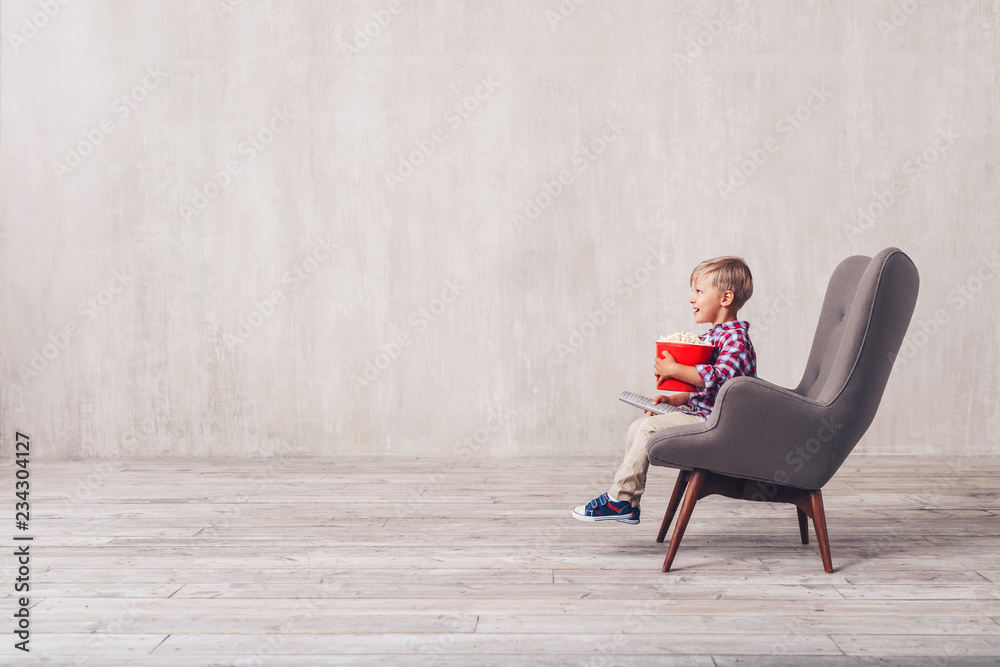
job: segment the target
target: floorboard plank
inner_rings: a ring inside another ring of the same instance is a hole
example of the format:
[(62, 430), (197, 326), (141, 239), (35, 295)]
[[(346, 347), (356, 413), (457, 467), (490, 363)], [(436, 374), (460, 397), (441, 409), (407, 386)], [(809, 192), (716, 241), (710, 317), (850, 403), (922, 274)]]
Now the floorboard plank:
[[(32, 655), (15, 655), (17, 664), (168, 665), (184, 664), (381, 665), (724, 665), (994, 665), (1000, 655), (1000, 460), (854, 456), (824, 490), (835, 573), (824, 574), (815, 543), (801, 546), (793, 507), (709, 497), (699, 502), (670, 574), (659, 570), (668, 545), (653, 541), (676, 473), (654, 469), (643, 503), (644, 519), (638, 526), (585, 524), (571, 519), (570, 509), (603, 491), (618, 462), (610, 458), (572, 460), (403, 458), (374, 461), (369, 459), (32, 461)], [(542, 509), (525, 518), (509, 516), (511, 496)], [(1, 571), (8, 581), (19, 566), (11, 548), (0, 554)], [(0, 664), (12, 663), (12, 648), (0, 646)], [(4, 586), (0, 596), (10, 609), (15, 592)], [(343, 509), (342, 498), (356, 496), (366, 502)], [(13, 521), (11, 505), (0, 516)]]

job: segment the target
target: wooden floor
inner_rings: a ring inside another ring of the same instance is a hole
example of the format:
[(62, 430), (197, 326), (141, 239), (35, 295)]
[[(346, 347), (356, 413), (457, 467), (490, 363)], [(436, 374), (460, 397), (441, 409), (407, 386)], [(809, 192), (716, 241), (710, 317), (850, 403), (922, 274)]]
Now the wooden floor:
[[(997, 665), (1000, 644), (1000, 461), (981, 459), (909, 459), (854, 456), (824, 490), (835, 574), (825, 575), (815, 544), (800, 545), (794, 507), (709, 498), (699, 502), (671, 573), (659, 571), (667, 545), (653, 541), (676, 473), (653, 467), (641, 525), (585, 524), (570, 518), (571, 508), (605, 491), (616, 462), (610, 459), (557, 460), (172, 460), (32, 462), (31, 655), (13, 650), (13, 548), (4, 549), (0, 661), (4, 664), (178, 665), (692, 665)], [(3, 471), (13, 497), (14, 469), (8, 460)], [(13, 499), (6, 509), (13, 525)]]

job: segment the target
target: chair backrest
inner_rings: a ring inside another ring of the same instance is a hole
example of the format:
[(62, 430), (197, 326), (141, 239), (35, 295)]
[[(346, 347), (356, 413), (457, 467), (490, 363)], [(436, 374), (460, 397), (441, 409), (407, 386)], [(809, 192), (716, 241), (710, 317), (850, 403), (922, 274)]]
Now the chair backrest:
[(911, 319), (919, 286), (918, 272), (910, 258), (897, 248), (887, 248), (874, 257), (854, 256), (845, 259), (833, 273), (827, 290), (812, 347), (802, 379), (795, 392), (832, 408), (836, 429), (831, 475), (841, 464), (869, 427), (878, 407), (893, 364)]

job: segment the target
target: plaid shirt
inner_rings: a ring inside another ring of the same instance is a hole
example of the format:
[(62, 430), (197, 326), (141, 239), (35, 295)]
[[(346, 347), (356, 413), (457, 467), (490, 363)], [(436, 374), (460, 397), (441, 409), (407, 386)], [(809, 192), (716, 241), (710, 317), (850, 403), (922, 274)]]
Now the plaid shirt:
[(694, 366), (705, 383), (705, 387), (692, 393), (685, 411), (707, 419), (715, 403), (716, 395), (723, 384), (732, 377), (743, 376), (756, 377), (756, 355), (748, 334), (749, 326), (748, 321), (738, 320), (718, 324), (710, 331), (700, 336), (701, 340), (710, 342), (717, 348), (713, 355), (713, 363)]

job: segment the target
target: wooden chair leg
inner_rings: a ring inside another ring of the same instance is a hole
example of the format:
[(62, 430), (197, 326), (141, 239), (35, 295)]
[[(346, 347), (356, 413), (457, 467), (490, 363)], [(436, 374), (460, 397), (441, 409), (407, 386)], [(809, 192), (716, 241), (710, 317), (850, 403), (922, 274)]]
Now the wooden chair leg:
[(808, 517), (804, 511), (800, 508), (796, 507), (801, 540), (801, 544), (807, 545), (809, 544)]
[(821, 490), (814, 490), (809, 493), (810, 506), (812, 511), (812, 516), (818, 544), (825, 571), (827, 573), (833, 573), (833, 569), (824, 509)]
[(683, 503), (680, 509), (680, 515), (676, 524), (662, 569), (663, 573), (669, 571), (697, 500), (700, 489), (707, 473), (703, 470), (694, 470), (690, 475)]
[(674, 516), (688, 482), (690, 471), (684, 470), (679, 470), (675, 483), (656, 541), (662, 543), (671, 522)]

